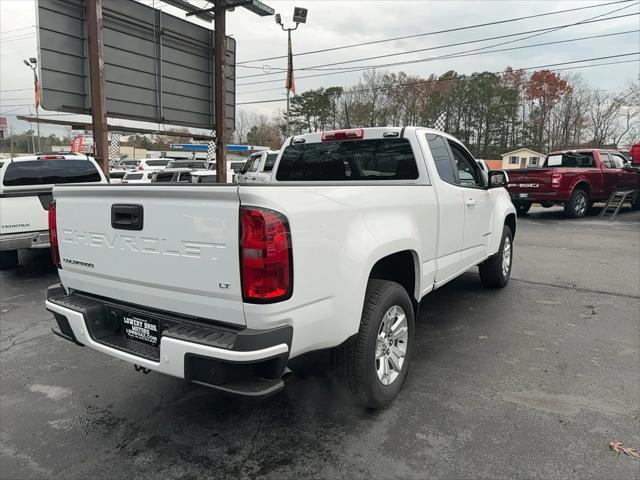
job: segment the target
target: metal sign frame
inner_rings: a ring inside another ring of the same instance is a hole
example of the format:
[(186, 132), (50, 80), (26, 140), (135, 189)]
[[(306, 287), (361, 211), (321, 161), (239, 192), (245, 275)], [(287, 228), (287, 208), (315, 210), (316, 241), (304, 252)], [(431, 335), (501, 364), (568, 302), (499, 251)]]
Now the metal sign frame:
[[(132, 0), (105, 1), (103, 9), (104, 62), (105, 70), (107, 114), (112, 117), (209, 129), (215, 129), (214, 80), (214, 31), (208, 29)], [(91, 107), (85, 0), (38, 0), (39, 59), (42, 89), (42, 106), (48, 110), (75, 113), (90, 113)], [(235, 39), (227, 36), (226, 69), (226, 132), (233, 132), (235, 123)]]

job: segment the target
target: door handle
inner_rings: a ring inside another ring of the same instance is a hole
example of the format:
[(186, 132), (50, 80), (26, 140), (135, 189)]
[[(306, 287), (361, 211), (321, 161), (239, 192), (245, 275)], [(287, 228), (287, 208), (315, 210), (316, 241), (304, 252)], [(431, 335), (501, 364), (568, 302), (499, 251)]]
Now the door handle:
[(466, 200), (466, 205), (469, 207), (474, 207), (476, 204), (475, 200), (471, 198), (470, 198)]
[(111, 225), (113, 229), (132, 230), (143, 230), (143, 209), (142, 205), (134, 204), (113, 204), (111, 210)]

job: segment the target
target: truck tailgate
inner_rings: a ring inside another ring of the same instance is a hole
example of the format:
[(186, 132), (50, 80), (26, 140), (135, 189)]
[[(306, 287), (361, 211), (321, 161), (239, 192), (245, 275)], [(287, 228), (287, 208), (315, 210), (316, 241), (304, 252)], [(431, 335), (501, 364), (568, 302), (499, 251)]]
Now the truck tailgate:
[(513, 192), (547, 192), (553, 189), (551, 184), (553, 169), (551, 168), (530, 168), (528, 169), (511, 169), (507, 171), (509, 179), (508, 184), (508, 191)]
[(57, 226), (62, 267), (59, 273), (65, 287), (100, 296), (173, 313), (240, 325), (245, 325), (241, 293), (239, 259), (239, 202), (237, 187), (232, 185), (208, 186), (153, 185), (145, 186), (77, 186), (58, 187), (54, 189), (57, 211)]

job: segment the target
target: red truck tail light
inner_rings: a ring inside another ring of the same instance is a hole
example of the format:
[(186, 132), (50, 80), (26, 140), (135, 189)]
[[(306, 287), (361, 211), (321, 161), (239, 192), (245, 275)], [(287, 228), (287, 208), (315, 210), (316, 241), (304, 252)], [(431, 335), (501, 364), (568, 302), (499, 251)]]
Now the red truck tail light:
[(250, 303), (271, 303), (289, 299), (292, 293), (293, 280), (291, 246), (289, 225), (286, 218), (281, 214), (275, 211), (263, 208), (253, 207), (242, 207), (241, 212), (241, 238), (240, 247), (243, 300)]
[(332, 141), (351, 140), (360, 140), (364, 138), (364, 129), (359, 129), (339, 130), (331, 131), (327, 131), (322, 133), (321, 141), (324, 142)]
[(57, 231), (56, 205), (56, 201), (54, 200), (50, 202), (48, 212), (48, 223), (49, 229), (50, 247), (52, 260), (54, 264), (57, 268), (61, 268), (61, 264), (59, 251)]
[(553, 174), (552, 177), (552, 188), (558, 188), (560, 185), (560, 180), (562, 176), (561, 174)]

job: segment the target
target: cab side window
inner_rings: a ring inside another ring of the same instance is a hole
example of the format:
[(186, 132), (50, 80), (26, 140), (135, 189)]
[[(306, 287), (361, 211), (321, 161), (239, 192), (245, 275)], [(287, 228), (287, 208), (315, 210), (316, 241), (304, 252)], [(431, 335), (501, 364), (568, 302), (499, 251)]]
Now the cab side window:
[(456, 185), (458, 183), (453, 166), (453, 164), (447, 144), (443, 137), (433, 134), (427, 133), (426, 137), (428, 145), (435, 163), (436, 169), (440, 178), (445, 182)]
[(607, 168), (615, 168), (613, 163), (608, 153), (606, 153), (600, 152), (600, 154), (602, 161)]
[(450, 140), (447, 140), (452, 152), (455, 165), (459, 180), (459, 185), (465, 187), (470, 187), (475, 188), (483, 186), (483, 180), (477, 163), (463, 147), (457, 143)]
[(624, 166), (625, 162), (622, 156), (614, 154), (610, 154), (611, 159), (614, 166), (614, 168), (622, 169)]
[(253, 161), (254, 163), (255, 157), (252, 156), (247, 159), (239, 173), (242, 174), (244, 174), (249, 171), (252, 166)]

